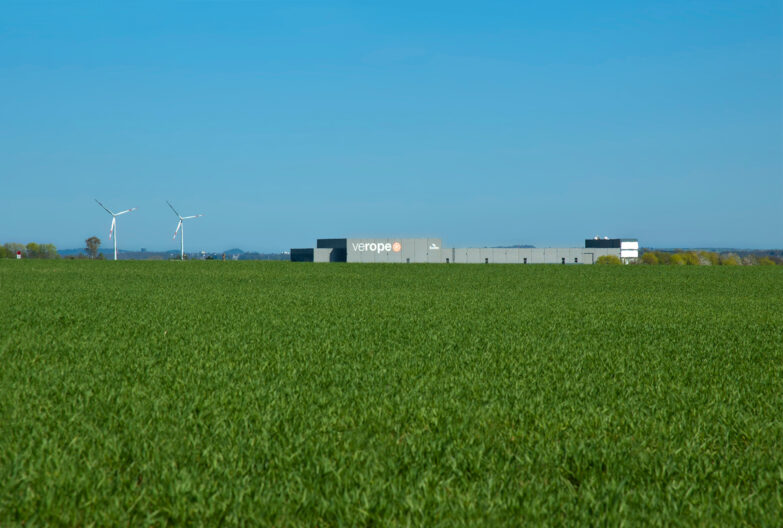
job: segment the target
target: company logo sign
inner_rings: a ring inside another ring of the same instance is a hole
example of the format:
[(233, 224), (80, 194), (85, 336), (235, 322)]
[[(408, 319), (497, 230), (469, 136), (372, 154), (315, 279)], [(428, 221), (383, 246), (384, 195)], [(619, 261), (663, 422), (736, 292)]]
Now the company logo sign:
[(430, 250), (437, 250), (441, 248), (435, 243), (431, 243), (429, 247)]
[(391, 251), (396, 252), (400, 252), (402, 247), (400, 242), (389, 243), (379, 242), (371, 242), (369, 243), (361, 242), (359, 243), (352, 243), (353, 250), (357, 252), (372, 252), (381, 253)]

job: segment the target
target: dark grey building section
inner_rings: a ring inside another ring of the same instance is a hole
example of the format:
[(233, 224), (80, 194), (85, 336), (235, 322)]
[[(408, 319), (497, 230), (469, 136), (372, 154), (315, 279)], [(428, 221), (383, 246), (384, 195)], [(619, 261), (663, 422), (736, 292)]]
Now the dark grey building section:
[(629, 244), (624, 244), (622, 243), (638, 242), (638, 239), (623, 239), (617, 238), (613, 239), (607, 238), (601, 238), (595, 237), (594, 239), (585, 239), (585, 248), (623, 248)]
[(290, 260), (293, 262), (346, 262), (346, 252), (344, 249), (334, 248), (299, 248), (290, 250)]
[(290, 256), (291, 262), (314, 262), (314, 248), (295, 248), (290, 250)]
[(345, 250), (347, 247), (347, 238), (335, 238), (333, 239), (318, 239), (316, 246), (318, 248), (325, 248), (340, 249)]
[(585, 239), (585, 248), (600, 248), (604, 249), (611, 248), (621, 248), (621, 239), (602, 239), (596, 238), (594, 239)]

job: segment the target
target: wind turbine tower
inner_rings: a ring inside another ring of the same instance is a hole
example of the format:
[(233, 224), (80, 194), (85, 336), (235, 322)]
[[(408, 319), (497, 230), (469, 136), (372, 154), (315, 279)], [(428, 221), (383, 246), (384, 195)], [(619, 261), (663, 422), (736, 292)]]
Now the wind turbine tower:
[(116, 218), (119, 216), (136, 210), (138, 208), (133, 208), (116, 213), (113, 212), (107, 208), (100, 202), (96, 198), (95, 200), (98, 204), (112, 216), (112, 220), (110, 229), (109, 238), (112, 239), (113, 237), (114, 245), (114, 261), (118, 260), (117, 233), (116, 227), (117, 223)]
[(181, 237), (181, 260), (184, 260), (184, 228), (183, 221), (187, 219), (191, 219), (200, 217), (205, 215), (200, 214), (189, 216), (184, 217), (179, 214), (174, 208), (169, 201), (166, 202), (178, 218), (179, 220), (177, 227), (174, 234), (173, 239), (176, 239), (177, 235), (181, 229), (180, 239)]

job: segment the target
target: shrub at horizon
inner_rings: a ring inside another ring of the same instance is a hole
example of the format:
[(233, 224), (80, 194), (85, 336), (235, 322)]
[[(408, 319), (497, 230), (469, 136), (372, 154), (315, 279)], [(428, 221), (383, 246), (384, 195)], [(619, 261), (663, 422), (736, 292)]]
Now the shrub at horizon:
[(700, 262), (699, 256), (694, 252), (684, 252), (679, 254), (686, 265), (692, 265), (699, 266)]
[(714, 252), (703, 251), (695, 252), (685, 252), (679, 251), (672, 253), (661, 251), (645, 251), (641, 256), (640, 260), (642, 264), (653, 265), (673, 265), (712, 266), (721, 265), (736, 266), (740, 265), (747, 266), (753, 266), (761, 264), (768, 265), (775, 265), (779, 262), (769, 257), (762, 257), (752, 254), (746, 256), (741, 259), (735, 254), (731, 253), (722, 255)]
[(601, 265), (622, 265), (620, 258), (615, 255), (603, 255), (596, 260), (596, 264)]
[(672, 254), (669, 260), (670, 264), (679, 266), (681, 265), (685, 265), (685, 260), (681, 254), (679, 253), (674, 253), (676, 254)]
[(55, 247), (53, 244), (39, 244), (33, 242), (26, 244), (26, 254), (27, 258), (34, 258), (51, 259), (58, 258), (59, 256)]
[(714, 252), (703, 251), (699, 252), (700, 264), (705, 265), (720, 265), (720, 255)]
[(659, 260), (654, 252), (645, 252), (641, 258), (641, 263), (649, 265), (659, 265)]
[(31, 242), (26, 245), (18, 243), (5, 243), (0, 249), (0, 258), (16, 258), (18, 250), (24, 258), (45, 259), (55, 259), (60, 257), (54, 244), (40, 244)]

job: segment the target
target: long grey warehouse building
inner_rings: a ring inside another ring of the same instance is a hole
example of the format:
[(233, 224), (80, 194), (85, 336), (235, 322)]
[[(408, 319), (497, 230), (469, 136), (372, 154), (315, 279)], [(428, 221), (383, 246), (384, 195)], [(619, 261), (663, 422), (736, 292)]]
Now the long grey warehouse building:
[(585, 240), (585, 248), (444, 248), (440, 238), (334, 238), (317, 240), (316, 248), (291, 249), (290, 255), (293, 262), (349, 262), (372, 263), (480, 263), (559, 264), (591, 264), (604, 255), (615, 255), (626, 263), (638, 258), (639, 245), (637, 239), (621, 239), (597, 238)]

